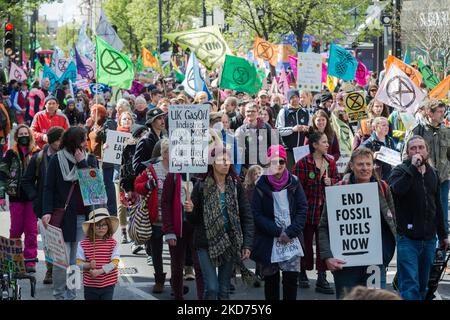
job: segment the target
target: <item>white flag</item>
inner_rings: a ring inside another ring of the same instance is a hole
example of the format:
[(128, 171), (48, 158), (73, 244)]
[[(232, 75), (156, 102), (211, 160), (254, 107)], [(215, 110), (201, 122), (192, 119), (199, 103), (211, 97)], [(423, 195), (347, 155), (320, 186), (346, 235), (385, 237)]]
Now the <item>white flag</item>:
[(11, 62), (11, 65), (9, 79), (11, 80), (15, 80), (19, 82), (21, 82), (26, 81), (27, 77), (27, 76), (23, 69), (19, 68), (15, 63)]
[(119, 51), (121, 51), (124, 46), (123, 42), (121, 40), (111, 25), (108, 21), (103, 11), (101, 11), (100, 19), (98, 25), (97, 24), (96, 34), (102, 38), (109, 43), (113, 47)]
[(410, 113), (414, 113), (422, 101), (427, 96), (414, 83), (407, 75), (396, 66), (392, 64), (384, 78), (376, 95), (375, 98), (385, 104), (400, 110), (405, 110)]
[(95, 57), (95, 46), (89, 38), (86, 33), (86, 23), (84, 20), (83, 23), (80, 29), (78, 37), (78, 40), (76, 44), (76, 49), (77, 49), (81, 56), (85, 56), (86, 57), (92, 61)]
[(55, 74), (59, 77), (61, 77), (64, 73), (69, 65), (71, 63), (72, 59), (67, 59), (63, 57), (59, 57), (55, 60), (55, 64), (54, 68)]
[(194, 53), (192, 51), (187, 65), (185, 74), (185, 78), (182, 84), (186, 93), (191, 97), (195, 97), (196, 93), (200, 91), (207, 91), (203, 90), (204, 82), (200, 75), (200, 71), (197, 59)]

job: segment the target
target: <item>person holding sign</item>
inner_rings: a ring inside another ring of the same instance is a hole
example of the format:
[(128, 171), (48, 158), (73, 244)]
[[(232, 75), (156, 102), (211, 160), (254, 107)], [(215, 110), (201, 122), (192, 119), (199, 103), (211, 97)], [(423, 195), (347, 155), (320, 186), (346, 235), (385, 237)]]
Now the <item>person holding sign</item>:
[(372, 126), (374, 131), (369, 139), (366, 140), (360, 147), (368, 148), (374, 152), (374, 156), (375, 162), (374, 167), (375, 171), (379, 178), (387, 181), (392, 168), (393, 167), (389, 164), (376, 159), (381, 148), (384, 147), (395, 150), (395, 144), (392, 138), (388, 136), (389, 130), (389, 126), (388, 119), (384, 117), (378, 117), (372, 120)]
[(297, 176), (305, 192), (308, 203), (308, 208), (304, 230), (305, 252), (305, 257), (301, 260), (300, 287), (309, 287), (309, 282), (306, 274), (306, 270), (313, 270), (314, 265), (313, 238), (316, 240), (316, 268), (318, 272), (318, 276), (316, 284), (316, 291), (327, 294), (332, 294), (335, 292), (326, 279), (326, 266), (320, 258), (320, 249), (318, 233), (318, 228), (325, 199), (325, 187), (333, 185), (338, 182), (337, 170), (335, 161), (327, 154), (329, 146), (327, 134), (320, 132), (315, 132), (309, 136), (309, 142), (310, 154), (298, 161), (292, 171), (293, 174)]
[(300, 260), (303, 255), (303, 249), (300, 241), (303, 237), (303, 231), (306, 219), (307, 203), (304, 191), (298, 179), (287, 170), (287, 157), (285, 149), (279, 145), (273, 145), (268, 150), (268, 157), (270, 164), (268, 175), (263, 175), (256, 184), (251, 205), (255, 226), (255, 238), (251, 258), (260, 265), (260, 271), (265, 280), (265, 286), (264, 291), (266, 300), (280, 300), (280, 271), (282, 272), (283, 300), (296, 300), (297, 292), (298, 275), (300, 270)]
[[(43, 214), (42, 221), (45, 226), (58, 224), (62, 230), (66, 248), (69, 258), (69, 264), (73, 266), (76, 262), (76, 255), (77, 243), (83, 239), (82, 225), (85, 221), (88, 213), (91, 211), (89, 206), (84, 206), (79, 181), (79, 177), (77, 173), (77, 169), (96, 168), (97, 164), (94, 156), (86, 156), (85, 151), (87, 147), (87, 135), (85, 129), (78, 127), (71, 127), (64, 133), (59, 151), (49, 161), (43, 195)], [(53, 292), (54, 298), (58, 300), (75, 299), (76, 295), (75, 289), (68, 289), (66, 285), (66, 270), (58, 267), (54, 265), (53, 272)], [(62, 211), (63, 216), (54, 213)], [(59, 216), (61, 221), (56, 221)]]
[(229, 286), (234, 264), (239, 259), (244, 260), (249, 258), (253, 243), (253, 218), (246, 198), (244, 189), (235, 173), (231, 160), (231, 155), (220, 145), (211, 152), (213, 164), (208, 166), (208, 172), (204, 180), (199, 180), (195, 185), (190, 199), (185, 200), (184, 208), (188, 221), (194, 225), (194, 244), (199, 260), (204, 281), (204, 300), (229, 299)]
[(441, 246), (445, 251), (448, 246), (448, 231), (445, 227), (440, 195), (440, 183), (438, 171), (429, 165), (429, 149), (425, 139), (415, 134), (406, 143), (407, 158), (399, 165), (392, 170), (389, 181), (394, 197), (397, 221), (397, 256), (398, 282), (401, 297), (406, 300), (424, 300), (427, 294), (430, 271), (434, 260), (436, 245), (436, 235), (438, 238)]
[[(347, 171), (339, 185), (358, 184), (363, 184), (373, 182), (377, 182), (378, 188), (378, 196), (381, 220), (381, 227), (382, 249), (383, 263), (380, 267), (380, 284), (381, 288), (385, 288), (386, 284), (386, 274), (385, 269), (389, 264), (395, 252), (395, 243), (396, 229), (394, 212), (394, 202), (389, 187), (386, 182), (377, 179), (374, 172), (374, 160), (372, 151), (366, 148), (359, 148), (353, 152), (348, 166)], [(367, 286), (367, 281), (369, 277), (368, 270), (368, 266), (361, 266), (345, 267), (346, 262), (333, 256), (330, 243), (330, 234), (333, 232), (341, 232), (341, 229), (329, 230), (327, 205), (331, 207), (334, 204), (326, 203), (323, 210), (319, 226), (319, 238), (320, 256), (325, 262), (328, 268), (333, 274), (336, 291), (336, 296), (339, 300), (343, 295), (345, 289), (350, 290), (358, 285)], [(353, 223), (350, 230), (356, 238), (365, 230), (357, 223)]]

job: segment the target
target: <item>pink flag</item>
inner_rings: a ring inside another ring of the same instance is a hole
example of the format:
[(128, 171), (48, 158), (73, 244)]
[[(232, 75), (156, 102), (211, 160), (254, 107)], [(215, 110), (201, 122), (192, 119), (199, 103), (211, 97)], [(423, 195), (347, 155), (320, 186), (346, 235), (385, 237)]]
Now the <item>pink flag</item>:
[(327, 74), (328, 68), (326, 64), (322, 63), (322, 83), (326, 83), (327, 81)]
[(295, 79), (297, 79), (297, 57), (295, 56), (289, 56), (289, 62), (294, 75)]
[(355, 79), (358, 84), (362, 86), (366, 86), (367, 84), (367, 78), (369, 75), (369, 71), (365, 65), (358, 59), (357, 58), (358, 64), (355, 75)]
[(278, 84), (279, 84), (280, 92), (285, 96), (283, 97), (287, 98), (287, 94), (289, 90), (289, 85), (287, 77), (287, 75), (284, 68), (283, 68), (281, 73), (280, 76)]

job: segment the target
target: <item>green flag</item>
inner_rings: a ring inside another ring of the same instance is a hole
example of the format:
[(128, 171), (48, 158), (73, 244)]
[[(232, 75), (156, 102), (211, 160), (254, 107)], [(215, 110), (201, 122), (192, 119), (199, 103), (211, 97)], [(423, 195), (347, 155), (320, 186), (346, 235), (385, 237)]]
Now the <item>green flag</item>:
[(263, 79), (257, 69), (255, 65), (246, 60), (246, 59), (234, 56), (226, 55), (225, 60), (223, 67), (222, 74), (220, 82), (220, 87), (237, 91), (245, 92), (251, 94), (257, 93), (261, 89)]
[(96, 36), (96, 53), (97, 75), (97, 81), (104, 84), (128, 90), (131, 88), (134, 77), (133, 65), (129, 57), (113, 48), (110, 44), (98, 36)]
[(143, 71), (144, 68), (143, 65), (142, 57), (139, 57), (135, 65), (135, 69), (138, 74), (140, 72)]
[(166, 34), (163, 36), (179, 46), (184, 50), (189, 49), (194, 52), (197, 58), (207, 69), (211, 70), (222, 65), (226, 54), (231, 54), (231, 51), (223, 38), (218, 25), (188, 31)]
[(436, 77), (431, 69), (431, 68), (424, 64), (422, 60), (420, 59), (418, 63), (420, 73), (422, 74), (423, 78), (423, 80), (428, 89), (431, 90), (435, 88), (440, 82), (438, 78)]
[(39, 75), (41, 71), (43, 71), (44, 68), (41, 63), (37, 60), (36, 59), (35, 68), (35, 80), (39, 80)]

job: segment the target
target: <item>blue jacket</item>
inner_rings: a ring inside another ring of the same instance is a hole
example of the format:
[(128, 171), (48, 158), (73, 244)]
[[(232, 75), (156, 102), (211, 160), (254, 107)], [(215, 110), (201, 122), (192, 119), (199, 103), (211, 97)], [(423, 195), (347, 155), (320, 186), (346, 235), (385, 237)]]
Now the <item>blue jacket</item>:
[[(272, 196), (273, 190), (268, 180), (267, 176), (262, 176), (257, 183), (253, 193), (251, 207), (254, 218), (255, 230), (253, 249), (251, 255), (251, 259), (264, 265), (271, 265), (271, 256), (273, 243), (273, 239), (280, 236), (282, 229), (275, 224), (273, 197)], [(301, 185), (296, 177), (290, 174), (287, 190), (290, 211), (291, 225), (286, 228), (285, 233), (291, 238), (298, 237), (303, 247), (303, 231), (306, 220), (307, 206), (307, 202), (305, 194)]]

